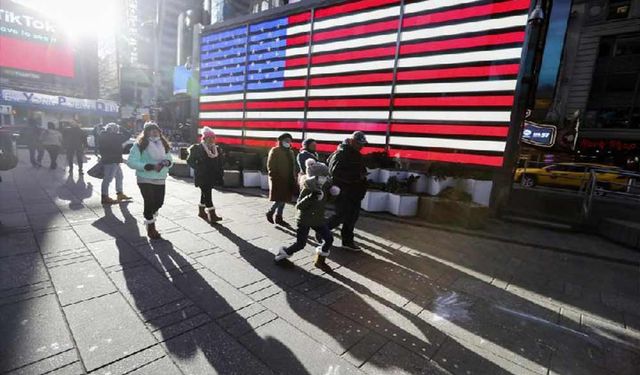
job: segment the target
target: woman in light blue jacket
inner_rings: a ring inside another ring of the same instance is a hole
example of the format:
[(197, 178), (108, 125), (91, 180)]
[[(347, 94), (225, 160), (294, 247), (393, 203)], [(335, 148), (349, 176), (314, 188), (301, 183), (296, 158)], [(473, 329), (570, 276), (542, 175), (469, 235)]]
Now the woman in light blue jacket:
[(154, 122), (146, 122), (143, 131), (131, 149), (127, 164), (131, 168), (136, 170), (137, 182), (143, 197), (144, 205), (144, 216), (147, 229), (147, 234), (150, 239), (160, 239), (161, 237), (155, 227), (155, 222), (158, 210), (161, 208), (164, 202), (165, 190), (165, 181), (168, 175), (168, 171), (172, 164), (172, 157), (170, 153), (170, 145), (166, 138), (162, 135), (159, 126)]

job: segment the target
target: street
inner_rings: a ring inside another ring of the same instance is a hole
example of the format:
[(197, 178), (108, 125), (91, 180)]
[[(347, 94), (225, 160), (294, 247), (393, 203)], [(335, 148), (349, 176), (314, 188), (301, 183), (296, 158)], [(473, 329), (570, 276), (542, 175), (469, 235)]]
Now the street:
[[(387, 216), (366, 216), (357, 223), (356, 241), (366, 250), (358, 254), (341, 250), (338, 237), (328, 262), (333, 271), (325, 272), (313, 267), (312, 242), (283, 266), (273, 262), (276, 247), (293, 243), (295, 231), (267, 223), (263, 215), (270, 203), (266, 198), (225, 190), (214, 193), (213, 201), (223, 221), (214, 228), (196, 216), (199, 193), (190, 180), (167, 179), (167, 196), (156, 225), (164, 240), (148, 241), (142, 221), (142, 201), (133, 172), (125, 166), (125, 192), (135, 198), (129, 203), (103, 207), (100, 202), (100, 179), (31, 167), (23, 150), (18, 168), (1, 173), (0, 197), (0, 373), (21, 374), (443, 374), (640, 374), (640, 280), (639, 253), (586, 234), (523, 228), (515, 224), (501, 224), (501, 236), (490, 237), (387, 220)], [(288, 221), (294, 224), (292, 204), (284, 210)], [(606, 260), (588, 254), (602, 254), (621, 261)]]

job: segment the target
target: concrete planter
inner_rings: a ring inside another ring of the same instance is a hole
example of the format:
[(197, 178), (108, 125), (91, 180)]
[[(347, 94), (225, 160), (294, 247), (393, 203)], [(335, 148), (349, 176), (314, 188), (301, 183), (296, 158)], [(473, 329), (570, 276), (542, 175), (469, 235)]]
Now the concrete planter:
[(437, 196), (440, 192), (454, 184), (454, 179), (449, 177), (441, 179), (437, 179), (431, 176), (427, 176), (427, 194), (434, 196)]
[(389, 193), (387, 203), (387, 212), (388, 212), (396, 216), (407, 217), (412, 217), (417, 215), (419, 198), (418, 196), (410, 194), (399, 194)]
[(493, 182), (488, 180), (475, 180), (471, 194), (472, 196), (472, 202), (488, 207), (490, 203), (490, 199), (493, 186)]
[(375, 183), (379, 183), (380, 173), (380, 169), (378, 168), (372, 168), (374, 169), (367, 168), (368, 175), (367, 176), (367, 180), (371, 181)]
[(364, 211), (371, 212), (383, 212), (387, 210), (387, 204), (389, 193), (383, 191), (375, 190), (367, 190), (365, 196), (361, 202), (361, 207)]
[(379, 176), (379, 183), (387, 183), (391, 177), (395, 177), (399, 180), (403, 180), (407, 178), (410, 172), (397, 169), (380, 169)]
[(169, 174), (172, 176), (177, 177), (191, 177), (193, 176), (192, 171), (188, 164), (187, 165), (184, 161), (177, 159), (173, 164), (169, 170)]
[(260, 186), (262, 190), (269, 190), (269, 176), (266, 174), (261, 174), (260, 178), (261, 180)]
[(236, 170), (226, 170), (224, 171), (223, 182), (223, 186), (228, 187), (241, 187), (242, 181), (242, 177), (240, 171)]
[(408, 177), (417, 177), (417, 180), (414, 181), (409, 188), (411, 193), (418, 194), (427, 193), (429, 188), (429, 180), (427, 175), (421, 173), (415, 172), (409, 172)]
[(255, 170), (245, 170), (242, 172), (243, 182), (243, 186), (246, 187), (260, 187), (261, 185), (261, 174), (259, 171)]

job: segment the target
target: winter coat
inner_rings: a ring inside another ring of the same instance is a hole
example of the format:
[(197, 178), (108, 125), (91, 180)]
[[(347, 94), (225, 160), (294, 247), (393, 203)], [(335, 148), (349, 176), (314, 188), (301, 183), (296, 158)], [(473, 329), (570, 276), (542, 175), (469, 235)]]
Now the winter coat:
[(24, 134), (25, 142), (30, 148), (36, 147), (40, 145), (40, 137), (43, 132), (43, 129), (37, 126), (33, 126), (31, 125), (25, 130)]
[(136, 142), (131, 148), (127, 163), (128, 166), (136, 171), (136, 176), (141, 178), (152, 179), (166, 179), (172, 164), (172, 156), (170, 152), (166, 152), (164, 159), (171, 162), (169, 167), (164, 167), (158, 172), (154, 170), (146, 171), (144, 168), (146, 164), (157, 164), (158, 161), (152, 159), (146, 149), (141, 153), (138, 145)]
[(301, 151), (297, 156), (297, 163), (299, 170), (300, 174), (306, 174), (306, 160), (311, 159), (318, 161), (318, 154), (307, 150), (301, 150)]
[[(302, 190), (300, 193), (296, 207), (296, 221), (298, 226), (302, 226), (315, 227), (325, 225), (325, 206), (329, 196), (327, 186), (330, 184), (325, 184), (325, 186), (319, 186), (316, 176), (311, 178), (306, 178), (302, 185)], [(318, 200), (321, 190), (323, 194), (323, 198)]]
[(58, 147), (62, 146), (63, 137), (60, 132), (56, 130), (47, 129), (40, 135), (40, 141), (43, 146), (58, 146)]
[(295, 181), (295, 176), (294, 155), (292, 150), (279, 146), (271, 149), (268, 156), (267, 164), (270, 186), (270, 192), (269, 197), (271, 201), (284, 202), (290, 201), (294, 193)]
[(206, 152), (202, 144), (196, 144), (189, 147), (187, 162), (190, 167), (194, 169), (195, 177), (195, 186), (200, 187), (207, 187), (222, 186), (223, 184), (224, 166), (224, 157), (221, 148), (217, 145), (218, 152), (218, 156), (214, 158), (210, 158)]
[(83, 149), (87, 147), (87, 134), (80, 128), (76, 126), (72, 126), (64, 130), (64, 142), (65, 148), (72, 150)]
[(102, 163), (106, 164), (121, 163), (122, 161), (123, 147), (123, 143), (129, 139), (130, 134), (124, 133), (115, 133), (103, 132), (98, 137), (98, 148)]
[(367, 184), (366, 176), (367, 172), (363, 157), (359, 151), (346, 142), (339, 145), (338, 150), (331, 155), (329, 159), (329, 168), (333, 183), (341, 189), (340, 195), (347, 197), (354, 201), (359, 201), (363, 199), (366, 192)]

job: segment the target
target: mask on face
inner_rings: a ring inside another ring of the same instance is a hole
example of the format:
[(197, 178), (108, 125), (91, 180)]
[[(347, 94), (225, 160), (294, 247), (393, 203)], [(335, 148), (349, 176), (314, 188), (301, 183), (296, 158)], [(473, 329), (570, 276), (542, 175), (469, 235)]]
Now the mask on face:
[(319, 182), (320, 186), (323, 186), (327, 181), (327, 177), (325, 176), (319, 176), (318, 179), (318, 184)]
[(156, 142), (160, 140), (160, 137), (154, 137), (150, 136), (149, 139), (150, 142)]
[(290, 148), (291, 146), (289, 142), (282, 142), (282, 146), (285, 148)]

